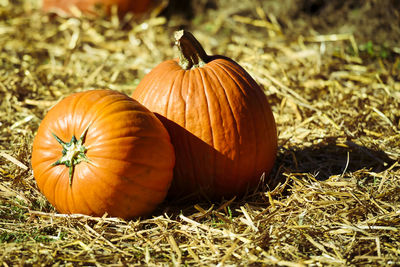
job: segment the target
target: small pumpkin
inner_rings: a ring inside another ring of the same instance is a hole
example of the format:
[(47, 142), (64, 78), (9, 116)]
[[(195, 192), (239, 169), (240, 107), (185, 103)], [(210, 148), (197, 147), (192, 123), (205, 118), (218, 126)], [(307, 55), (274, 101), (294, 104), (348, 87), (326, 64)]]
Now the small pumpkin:
[(164, 200), (171, 182), (175, 157), (174, 152), (168, 133), (162, 124), (153, 113), (140, 104), (124, 94), (110, 90), (93, 90), (74, 94), (65, 98), (53, 107), (47, 114), (41, 123), (34, 139), (31, 163), (35, 179), (40, 190), (57, 210), (62, 213), (78, 213), (96, 216), (101, 216), (106, 212), (111, 216), (129, 218), (149, 214), (160, 203)]
[(86, 14), (98, 14), (98, 8), (109, 14), (111, 9), (111, 6), (116, 5), (120, 14), (122, 15), (129, 12), (136, 13), (143, 13), (150, 9), (151, 4), (151, 0), (142, 0), (138, 1), (128, 0), (42, 0), (42, 10), (46, 12), (54, 12), (61, 15), (72, 15), (71, 8), (73, 6), (77, 7), (80, 11)]
[(189, 194), (196, 195), (200, 194), (212, 199), (240, 195), (253, 188), (258, 184), (263, 173), (269, 173), (273, 166), (277, 151), (277, 133), (274, 118), (266, 96), (261, 88), (244, 69), (231, 59), (221, 56), (208, 56), (200, 44), (191, 33), (184, 31), (175, 32), (176, 45), (179, 51), (179, 59), (169, 60), (161, 63), (145, 76), (134, 91), (132, 97), (157, 114), (169, 132), (176, 154), (176, 163), (174, 171), (174, 177), (170, 191), (172, 196), (177, 197)]

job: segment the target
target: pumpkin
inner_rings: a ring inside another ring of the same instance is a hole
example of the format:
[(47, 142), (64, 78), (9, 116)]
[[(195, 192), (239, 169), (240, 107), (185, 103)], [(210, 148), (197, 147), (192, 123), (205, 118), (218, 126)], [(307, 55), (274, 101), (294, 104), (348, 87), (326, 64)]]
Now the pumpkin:
[(138, 1), (128, 0), (42, 0), (42, 10), (46, 12), (53, 12), (57, 13), (61, 15), (72, 15), (71, 11), (71, 7), (74, 6), (78, 8), (82, 12), (88, 14), (98, 14), (97, 9), (102, 8), (103, 12), (110, 13), (110, 9), (112, 5), (116, 5), (118, 8), (119, 14), (123, 15), (128, 12), (139, 13), (143, 13), (149, 10), (151, 4), (151, 0), (142, 0)]
[(146, 74), (131, 96), (155, 113), (160, 119), (168, 130), (175, 149), (176, 162), (174, 172), (174, 177), (170, 191), (170, 196), (177, 197), (202, 195), (210, 199), (218, 199), (242, 194), (258, 185), (263, 173), (269, 173), (273, 166), (277, 151), (277, 132), (274, 118), (266, 96), (261, 88), (244, 69), (232, 60), (223, 56), (208, 56), (200, 44), (191, 33), (184, 31), (175, 32), (176, 45), (179, 51), (179, 59), (164, 61)]
[(168, 133), (162, 124), (153, 113), (140, 104), (124, 94), (110, 90), (93, 90), (74, 94), (65, 98), (53, 107), (44, 118), (34, 139), (31, 162), (35, 179), (40, 190), (48, 200), (59, 212), (68, 214), (77, 213), (95, 216), (101, 216), (106, 213), (114, 217), (129, 218), (149, 214), (160, 203), (164, 200), (171, 182), (175, 157), (174, 152)]

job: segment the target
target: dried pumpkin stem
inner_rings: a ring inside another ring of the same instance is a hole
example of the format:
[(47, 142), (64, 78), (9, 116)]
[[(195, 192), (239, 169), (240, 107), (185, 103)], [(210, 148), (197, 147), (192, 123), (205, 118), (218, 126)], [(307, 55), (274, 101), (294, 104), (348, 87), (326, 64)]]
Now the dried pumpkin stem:
[(175, 32), (175, 44), (178, 48), (179, 52), (179, 64), (183, 69), (187, 70), (204, 66), (205, 64), (209, 62), (209, 57), (199, 42), (191, 33), (184, 30), (180, 30)]

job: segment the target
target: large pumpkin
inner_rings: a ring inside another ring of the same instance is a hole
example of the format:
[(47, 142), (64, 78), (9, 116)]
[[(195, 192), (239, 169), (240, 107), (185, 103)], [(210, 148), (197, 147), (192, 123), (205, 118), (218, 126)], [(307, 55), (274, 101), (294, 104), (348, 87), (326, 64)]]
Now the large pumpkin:
[(148, 10), (151, 4), (151, 0), (142, 0), (138, 1), (134, 0), (42, 0), (42, 10), (55, 12), (62, 15), (71, 15), (71, 7), (74, 6), (84, 13), (97, 14), (97, 9), (100, 8), (105, 12), (109, 14), (111, 6), (116, 5), (120, 14), (124, 14), (128, 12), (138, 13), (142, 13)]
[(171, 182), (175, 157), (173, 148), (167, 131), (155, 115), (136, 101), (121, 93), (109, 90), (94, 90), (74, 94), (65, 98), (50, 110), (41, 123), (34, 141), (31, 161), (34, 175), (39, 188), (49, 201), (61, 213), (78, 213), (97, 216), (101, 216), (106, 212), (112, 216), (127, 218), (149, 214), (165, 197)]
[(240, 195), (258, 184), (263, 173), (268, 173), (273, 166), (277, 151), (277, 134), (274, 118), (264, 92), (245, 70), (232, 60), (222, 56), (208, 56), (193, 35), (185, 31), (178, 31), (175, 35), (177, 46), (179, 50), (179, 60), (168, 60), (160, 64), (144, 77), (133, 93), (132, 97), (157, 114), (168, 130), (176, 152), (176, 162), (171, 190), (171, 196), (194, 194), (202, 194), (209, 198), (230, 197), (234, 195)]

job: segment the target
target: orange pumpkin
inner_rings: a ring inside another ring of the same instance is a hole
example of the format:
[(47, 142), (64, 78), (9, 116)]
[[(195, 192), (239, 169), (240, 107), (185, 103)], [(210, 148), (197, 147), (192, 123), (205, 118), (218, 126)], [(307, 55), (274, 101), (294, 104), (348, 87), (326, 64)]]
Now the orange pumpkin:
[(111, 216), (129, 218), (149, 214), (160, 203), (164, 200), (171, 182), (175, 157), (173, 148), (167, 131), (155, 115), (136, 101), (121, 93), (110, 90), (94, 90), (75, 94), (65, 98), (50, 110), (41, 123), (34, 141), (31, 161), (34, 175), (39, 188), (53, 206), (61, 213), (78, 213), (96, 216), (101, 216), (106, 212)]
[(139, 13), (143, 13), (149, 10), (151, 4), (151, 0), (142, 0), (138, 1), (132, 0), (42, 0), (42, 10), (46, 12), (53, 12), (57, 13), (61, 15), (71, 15), (71, 7), (74, 6), (84, 13), (91, 14), (97, 14), (97, 8), (102, 8), (103, 12), (110, 13), (110, 9), (112, 5), (116, 5), (118, 8), (119, 14), (123, 15), (128, 12)]
[(202, 194), (209, 198), (230, 197), (234, 195), (241, 195), (258, 184), (263, 173), (268, 173), (273, 166), (277, 151), (277, 133), (274, 118), (265, 94), (259, 86), (246, 71), (231, 59), (221, 56), (208, 56), (193, 35), (185, 31), (178, 31), (175, 35), (177, 46), (180, 52), (178, 60), (168, 60), (160, 64), (144, 77), (131, 96), (156, 114), (168, 130), (175, 149), (176, 162), (171, 190), (171, 195), (176, 197), (191, 194)]

